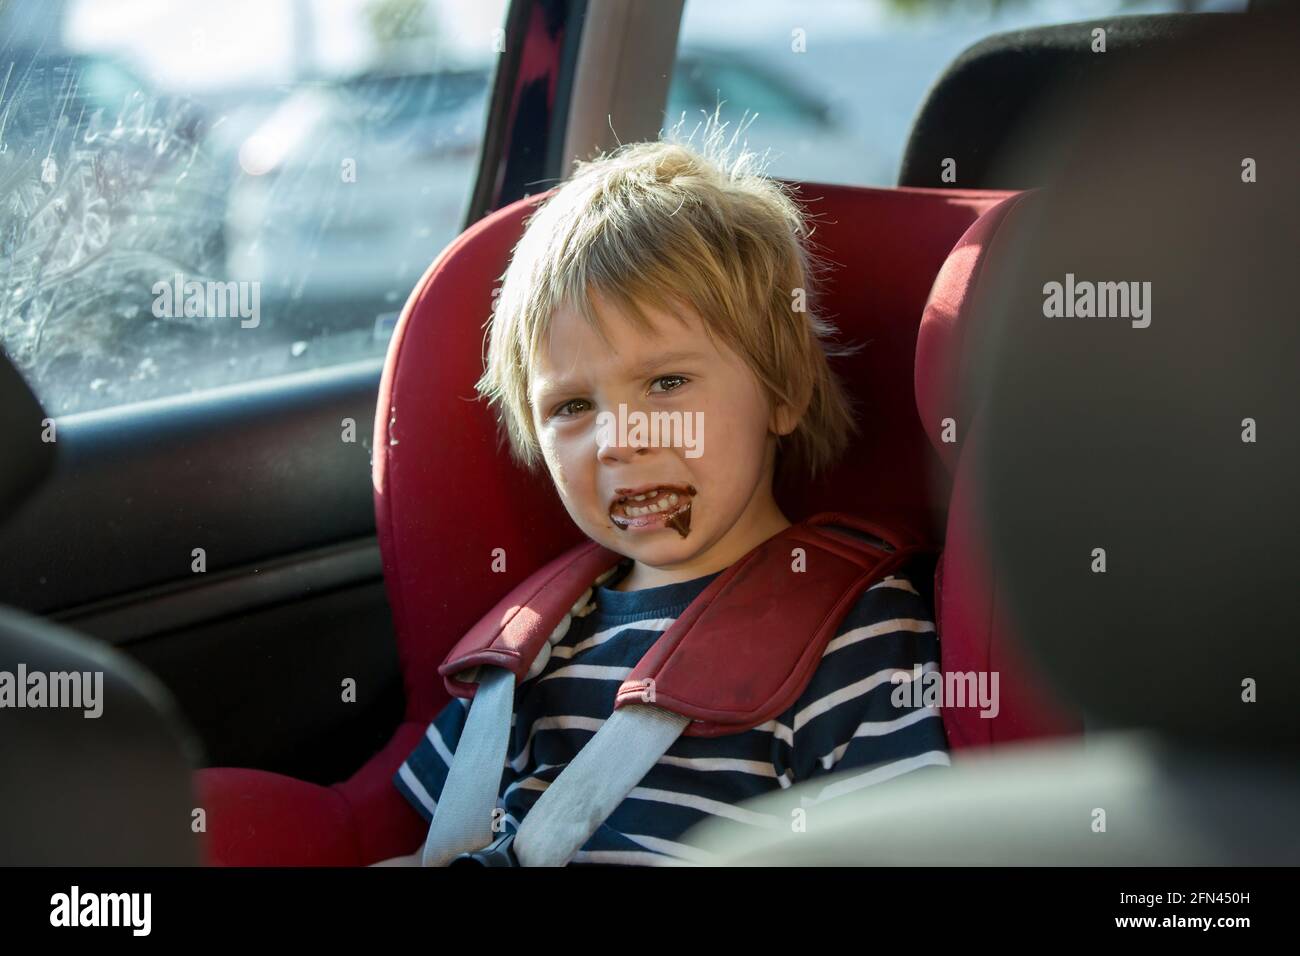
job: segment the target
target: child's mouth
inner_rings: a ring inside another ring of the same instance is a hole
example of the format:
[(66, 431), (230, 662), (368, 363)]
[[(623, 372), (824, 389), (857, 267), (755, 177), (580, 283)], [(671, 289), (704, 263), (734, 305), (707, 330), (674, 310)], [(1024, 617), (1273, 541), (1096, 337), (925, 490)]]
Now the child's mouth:
[(618, 496), (611, 505), (609, 515), (615, 526), (624, 531), (639, 532), (671, 527), (684, 539), (690, 531), (692, 500), (697, 493), (693, 485), (666, 484), (633, 489), (617, 489)]

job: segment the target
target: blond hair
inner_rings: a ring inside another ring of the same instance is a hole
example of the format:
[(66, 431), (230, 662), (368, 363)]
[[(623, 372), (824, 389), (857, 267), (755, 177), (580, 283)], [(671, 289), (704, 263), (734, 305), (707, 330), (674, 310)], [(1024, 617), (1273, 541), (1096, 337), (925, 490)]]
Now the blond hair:
[(808, 220), (785, 185), (762, 174), (758, 155), (725, 140), (716, 114), (708, 119), (702, 149), (671, 140), (626, 144), (589, 162), (578, 162), (572, 176), (531, 215), (505, 274), (489, 320), (484, 372), (475, 389), (498, 410), (498, 420), (515, 461), (532, 471), (542, 459), (529, 400), (530, 374), (557, 310), (573, 307), (605, 342), (609, 343), (591, 301), (595, 296), (614, 305), (642, 331), (651, 329), (641, 304), (672, 313), (684, 302), (700, 316), (712, 343), (724, 342), (752, 370), (769, 401), (803, 411), (793, 432), (778, 441), (780, 472), (802, 469), (811, 478), (838, 460), (856, 427), (850, 397), (828, 365), (828, 357), (855, 351), (830, 341), (836, 327), (814, 309), (816, 276), (826, 267), (810, 250)]

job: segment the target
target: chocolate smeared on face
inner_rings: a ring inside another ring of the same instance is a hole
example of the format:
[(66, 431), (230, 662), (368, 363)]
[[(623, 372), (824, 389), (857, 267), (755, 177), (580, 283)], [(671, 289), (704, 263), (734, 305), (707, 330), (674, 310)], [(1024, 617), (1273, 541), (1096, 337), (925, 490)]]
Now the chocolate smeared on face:
[[(669, 517), (668, 525), (679, 533), (682, 539), (686, 538), (689, 533), (691, 522), (691, 501), (688, 500), (685, 508)], [(685, 487), (692, 499), (698, 493), (692, 484)]]
[[(692, 498), (698, 493), (694, 486), (688, 485), (662, 485), (638, 495), (622, 494), (610, 507), (610, 518), (621, 531), (633, 528), (647, 528), (657, 524), (674, 529), (683, 539), (690, 533)], [(672, 501), (673, 505), (654, 511), (648, 510), (660, 500), (664, 502)], [(650, 500), (649, 505), (643, 505), (638, 502)]]

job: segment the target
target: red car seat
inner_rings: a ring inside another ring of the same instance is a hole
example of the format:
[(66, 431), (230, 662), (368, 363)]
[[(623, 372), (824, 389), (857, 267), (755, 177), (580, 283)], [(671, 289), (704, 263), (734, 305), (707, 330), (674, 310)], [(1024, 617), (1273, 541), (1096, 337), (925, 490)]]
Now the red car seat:
[[(548, 481), (510, 465), (488, 410), (476, 400), (473, 385), (481, 371), (484, 320), (490, 313), (492, 293), (538, 195), (506, 207), (470, 227), (437, 258), (409, 298), (390, 345), (378, 401), (373, 468), (378, 532), (406, 692), (406, 717), (388, 744), (345, 782), (324, 787), (257, 770), (212, 768), (198, 772), (198, 787), (207, 813), (209, 862), (228, 865), (359, 865), (410, 852), (420, 844), (427, 826), (394, 788), (390, 780), (448, 697), (436, 668), (453, 645), (512, 587), (581, 538)], [(841, 338), (865, 346), (836, 367), (860, 405), (861, 437), (836, 469), (814, 483), (777, 489), (778, 499), (792, 522), (832, 509), (879, 518), (938, 540), (945, 523), (949, 481), (918, 420), (911, 381), (919, 321), (934, 279), (954, 243), (972, 223), (1009, 194), (952, 190), (878, 189), (803, 184), (799, 192), (814, 220), (816, 252), (837, 267), (828, 278), (820, 308), (840, 326)], [(506, 572), (488, 574), (495, 548), (505, 553)], [(945, 649), (964, 662), (972, 657), (951, 647), (941, 626)], [(1014, 733), (1035, 731), (1027, 711)]]
[(942, 671), (999, 674), (999, 712), (995, 719), (981, 718), (976, 708), (945, 709), (944, 723), (952, 750), (1051, 735), (1082, 733), (1082, 720), (1044, 693), (1045, 682), (1016, 644), (1013, 629), (997, 599), (999, 583), (995, 567), (990, 567), (986, 528), (981, 528), (969, 456), (962, 454), (979, 442), (983, 388), (972, 371), (983, 343), (981, 329), (972, 327), (978, 301), (988, 291), (981, 282), (983, 265), (999, 256), (1007, 236), (1015, 234), (1016, 212), (1031, 194), (1022, 193), (1005, 200), (981, 217), (959, 240), (939, 272), (923, 314), (916, 349), (914, 381), (917, 407), (927, 435), (952, 478), (944, 548), (936, 573), (935, 612), (942, 643)]

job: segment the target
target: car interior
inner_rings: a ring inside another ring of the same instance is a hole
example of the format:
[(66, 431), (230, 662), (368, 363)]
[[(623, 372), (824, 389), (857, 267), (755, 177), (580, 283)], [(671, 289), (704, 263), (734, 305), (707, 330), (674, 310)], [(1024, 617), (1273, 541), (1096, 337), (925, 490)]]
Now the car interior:
[[(9, 305), (0, 310), (0, 670), (103, 670), (109, 721), (17, 710), (0, 716), (0, 864), (363, 867), (419, 849), (428, 827), (391, 780), (450, 696), (437, 669), (458, 641), (514, 588), (583, 539), (546, 478), (513, 466), (475, 389), (495, 289), (528, 217), (581, 158), (661, 134), (675, 105), (727, 94), (719, 76), (765, 92), (780, 137), (784, 101), (810, 145), (842, 135), (847, 156), (869, 158), (852, 125), (853, 63), (825, 81), (833, 96), (763, 66), (771, 45), (750, 54), (684, 39), (707, 0), (503, 0), (480, 17), (491, 59), (414, 64), (376, 27), (389, 67), (334, 84), (316, 61), (298, 89), (285, 79), (181, 96), (123, 69), (113, 75), (145, 133), (110, 136), (127, 111), (71, 99), (67, 84), (114, 59), (75, 39), (111, 29), (79, 3), (11, 3), (0, 16), (15, 81), (0, 99), (16, 118), (0, 168)], [(1300, 861), (1300, 727), (1288, 699), (1300, 666), (1295, 648), (1297, 331), (1289, 281), (1297, 243), (1297, 11), (1257, 2), (1055, 5), (1081, 11), (1069, 21), (1030, 7), (940, 4), (924, 14), (977, 34), (918, 81), (886, 183), (777, 170), (815, 220), (814, 249), (831, 264), (821, 307), (861, 350), (834, 363), (863, 413), (860, 437), (836, 467), (815, 481), (776, 489), (792, 522), (832, 510), (904, 527), (933, 552), (926, 580), (947, 671), (1000, 673), (1000, 710), (943, 709), (953, 766), (838, 800), (812, 838), (775, 831), (739, 845), (703, 827), (697, 841), (723, 865), (1293, 865)], [(262, 325), (229, 332), (232, 351), (200, 327), (128, 347), (170, 321), (77, 283), (192, 272), (212, 256), (292, 273), (282, 289), (264, 281)], [(1043, 284), (1070, 272), (1156, 280), (1153, 329), (1109, 328), (1095, 340), (1041, 318)], [(210, 234), (168, 226), (187, 190), (220, 204)], [(100, 337), (54, 356), (61, 314), (122, 313), (78, 333)], [(1058, 570), (1106, 539), (1110, 590)], [(395, 98), (410, 110), (381, 116), (397, 146), (371, 154), (358, 132)], [(863, 2), (885, 42), (912, 5)], [(66, 235), (99, 230), (126, 238), (67, 252)], [(310, 185), (317, 165), (345, 184), (351, 158), (360, 191)], [(781, 814), (811, 792), (794, 788), (764, 799)], [(220, 29), (191, 10), (196, 50)], [(1087, 823), (1104, 806), (1116, 832), (1104, 842)], [(443, 71), (460, 83), (446, 97), (421, 91)], [(422, 3), (366, 6), (373, 24)], [(478, 570), (496, 548), (510, 555), (502, 575)], [(1246, 417), (1261, 422), (1258, 446), (1236, 440)], [(1239, 705), (1242, 680), (1260, 681), (1259, 703)], [(333, 221), (345, 223), (349, 245), (329, 252)], [(1221, 454), (1208, 444), (1219, 427), (1236, 443)], [(146, 207), (157, 220), (150, 234), (132, 232)]]

